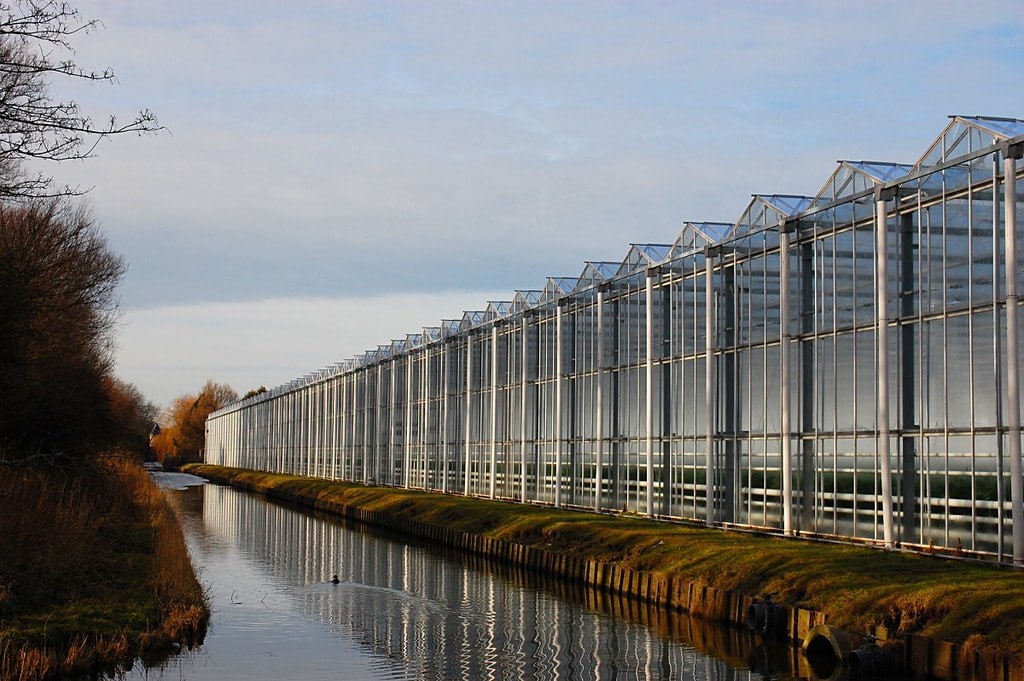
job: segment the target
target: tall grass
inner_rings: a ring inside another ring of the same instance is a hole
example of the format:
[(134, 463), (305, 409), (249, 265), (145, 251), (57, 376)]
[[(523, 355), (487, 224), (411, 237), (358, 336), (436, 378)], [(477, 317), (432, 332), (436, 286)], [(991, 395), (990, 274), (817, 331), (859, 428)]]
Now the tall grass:
[(204, 632), (207, 615), (203, 592), (195, 577), (177, 521), (164, 496), (137, 462), (110, 456), (78, 470), (0, 466), (0, 677), (28, 681), (66, 674), (128, 667), (137, 654), (151, 660), (170, 650), (172, 641), (195, 642)]
[(98, 527), (91, 516), (94, 504), (84, 503), (87, 494), (80, 475), (48, 474), (40, 470), (3, 467), (0, 471), (0, 584), (0, 610), (16, 595), (36, 592), (43, 588), (57, 597), (76, 583), (67, 578), (79, 569), (95, 543)]

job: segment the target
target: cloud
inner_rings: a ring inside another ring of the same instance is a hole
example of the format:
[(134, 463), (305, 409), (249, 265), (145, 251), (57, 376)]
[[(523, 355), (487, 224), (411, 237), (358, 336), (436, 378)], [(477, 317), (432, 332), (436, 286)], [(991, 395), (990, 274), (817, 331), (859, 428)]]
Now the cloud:
[[(71, 84), (66, 91), (88, 111), (129, 113), (145, 106), (155, 109), (170, 134), (107, 141), (93, 160), (56, 169), (57, 180), (96, 187), (89, 197), (115, 248), (131, 265), (120, 294), (132, 317), (150, 310), (191, 311), (283, 299), (372, 300), (414, 292), (540, 288), (546, 275), (578, 275), (584, 260), (619, 260), (631, 242), (671, 242), (683, 220), (735, 221), (754, 192), (815, 194), (840, 158), (914, 162), (943, 127), (948, 113), (1024, 116), (1024, 91), (1013, 87), (1024, 64), (1024, 5), (1014, 0), (982, 0), (966, 11), (958, 3), (865, 1), (856, 6), (804, 1), (782, 3), (430, 2), (123, 2), (91, 0), (79, 4), (84, 15), (102, 17), (105, 29), (76, 39), (78, 61), (91, 67), (113, 66), (121, 83), (114, 88)], [(216, 378), (215, 342), (194, 343), (212, 328), (200, 317), (170, 314), (180, 325), (159, 327), (195, 354), (168, 353), (161, 337), (140, 339), (127, 327), (121, 351), (152, 368), (201, 365)], [(288, 363), (301, 375), (322, 360), (311, 352)], [(271, 323), (258, 334), (267, 338), (292, 328)], [(366, 344), (376, 346), (392, 327), (381, 327)]]
[(509, 299), (509, 293), (481, 291), (433, 294), (400, 294), (355, 298), (283, 298), (243, 302), (168, 306), (127, 310), (121, 325), (118, 344), (117, 370), (119, 377), (134, 383), (153, 401), (165, 405), (178, 394), (198, 390), (208, 378), (229, 384), (242, 393), (261, 384), (269, 388), (412, 333), (419, 333), (425, 326), (438, 326), (442, 318), (460, 318), (466, 309), (482, 309), (488, 300)]

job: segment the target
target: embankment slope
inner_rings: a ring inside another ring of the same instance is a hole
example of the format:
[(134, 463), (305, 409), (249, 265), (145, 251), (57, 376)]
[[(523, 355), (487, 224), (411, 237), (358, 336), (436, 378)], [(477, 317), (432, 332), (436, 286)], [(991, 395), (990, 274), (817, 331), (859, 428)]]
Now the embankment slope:
[(195, 464), (186, 470), (215, 481), (235, 485), (283, 499), (327, 509), (358, 508), (503, 541), (681, 579), (755, 597), (770, 593), (777, 604), (825, 613), (829, 624), (854, 632), (866, 632), (880, 624), (897, 636), (916, 634), (958, 644), (962, 651), (981, 650), (1010, 657), (1019, 664), (1024, 658), (1024, 572), (963, 560), (880, 550), (860, 546), (789, 539), (643, 519), (636, 516), (600, 514), (383, 487), (369, 487), (339, 482)]

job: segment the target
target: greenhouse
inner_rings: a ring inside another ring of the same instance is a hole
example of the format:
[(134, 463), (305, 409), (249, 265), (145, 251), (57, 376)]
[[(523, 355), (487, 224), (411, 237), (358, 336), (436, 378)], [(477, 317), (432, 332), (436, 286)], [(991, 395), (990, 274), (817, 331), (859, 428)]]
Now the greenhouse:
[(1024, 119), (955, 116), (915, 164), (841, 161), (815, 195), (755, 195), (735, 223), (688, 222), (664, 244), (632, 244), (620, 262), (586, 262), (577, 276), (559, 277), (439, 323), (220, 410), (209, 417), (206, 461), (226, 465), (452, 493), (767, 530), (792, 535), (830, 535), (874, 543), (973, 552), (1024, 565), (1024, 476), (1021, 466), (1020, 330), (1017, 186), (1024, 147)]

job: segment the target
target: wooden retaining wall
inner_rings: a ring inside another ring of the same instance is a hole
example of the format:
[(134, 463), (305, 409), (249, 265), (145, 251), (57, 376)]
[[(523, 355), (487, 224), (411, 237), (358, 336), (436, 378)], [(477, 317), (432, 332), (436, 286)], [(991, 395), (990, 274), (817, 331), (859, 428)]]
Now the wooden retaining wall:
[[(578, 556), (510, 542), (360, 507), (318, 500), (271, 488), (234, 481), (233, 485), (271, 497), (329, 513), (364, 524), (397, 532), (571, 582), (590, 586), (605, 592), (676, 610), (705, 620), (723, 622), (746, 627), (749, 608), (758, 600), (749, 595), (713, 587), (705, 583), (690, 581), (676, 575), (635, 570), (615, 563), (605, 563)], [(892, 640), (884, 627), (879, 626), (870, 632), (914, 678), (942, 681), (1024, 681), (1024, 667), (1010, 659), (980, 651), (963, 652), (959, 645), (924, 636), (912, 635)], [(772, 634), (798, 644), (807, 642), (808, 632), (820, 625), (827, 625), (826, 613), (774, 604), (776, 625)], [(799, 678), (817, 678), (804, 656), (795, 656), (792, 668)], [(861, 643), (862, 636), (846, 634), (854, 647)]]

